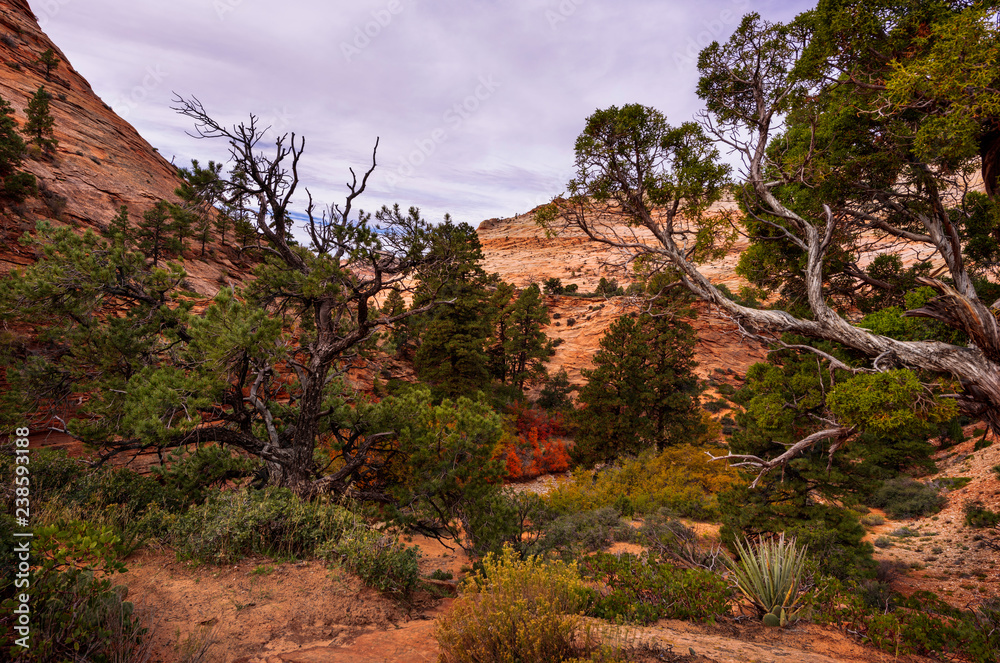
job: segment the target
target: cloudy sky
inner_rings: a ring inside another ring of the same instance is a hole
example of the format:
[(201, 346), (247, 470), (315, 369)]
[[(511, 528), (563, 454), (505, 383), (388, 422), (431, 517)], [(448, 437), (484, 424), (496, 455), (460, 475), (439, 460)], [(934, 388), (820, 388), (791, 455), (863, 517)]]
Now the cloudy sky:
[(392, 203), (418, 206), (431, 221), (448, 212), (457, 220), (476, 225), (483, 219), (525, 212), (563, 190), (572, 173), (572, 148), (587, 116), (598, 108), (636, 102), (660, 108), (674, 125), (692, 118), (701, 105), (695, 94), (697, 52), (713, 40), (728, 38), (745, 12), (756, 11), (769, 20), (786, 20), (813, 4), (792, 0), (340, 0), (29, 0), (42, 26), (102, 98), (166, 156), (180, 165), (226, 157), (225, 145), (189, 137), (192, 122), (170, 110), (172, 94), (198, 97), (213, 116), (231, 125), (255, 113), (276, 130), (307, 136), (303, 179), (318, 201), (328, 204), (343, 199), (349, 168), (365, 169), (379, 137), (378, 164), (362, 203), (366, 210)]

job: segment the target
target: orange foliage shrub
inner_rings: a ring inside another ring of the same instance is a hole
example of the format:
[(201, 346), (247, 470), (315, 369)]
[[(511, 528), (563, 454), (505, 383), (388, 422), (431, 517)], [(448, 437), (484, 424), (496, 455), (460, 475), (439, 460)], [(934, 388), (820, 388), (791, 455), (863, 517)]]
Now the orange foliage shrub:
[(567, 441), (552, 438), (564, 432), (562, 414), (549, 415), (546, 411), (533, 409), (521, 404), (515, 404), (509, 409), (507, 417), (507, 431), (501, 440), (498, 454), (505, 460), (509, 480), (516, 481), (528, 480), (547, 473), (559, 473), (568, 471), (570, 467), (570, 460)]

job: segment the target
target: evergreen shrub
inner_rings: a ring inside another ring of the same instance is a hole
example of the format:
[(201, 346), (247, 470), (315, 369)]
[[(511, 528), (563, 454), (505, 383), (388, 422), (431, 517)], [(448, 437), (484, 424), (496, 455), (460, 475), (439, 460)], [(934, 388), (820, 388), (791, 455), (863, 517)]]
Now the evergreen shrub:
[(870, 506), (881, 508), (893, 519), (910, 518), (927, 515), (938, 512), (946, 502), (946, 498), (940, 494), (936, 486), (917, 481), (907, 476), (886, 480), (874, 494), (869, 502)]
[(284, 488), (269, 488), (262, 491), (240, 490), (221, 492), (211, 496), (203, 504), (193, 506), (173, 523), (168, 536), (181, 558), (203, 562), (226, 563), (256, 554), (278, 557), (295, 558), (312, 555), (320, 544), (340, 538), (357, 527), (354, 515), (340, 506), (318, 502), (304, 502)]
[(646, 555), (600, 553), (585, 559), (581, 564), (583, 575), (607, 586), (587, 613), (593, 616), (611, 621), (623, 621), (648, 624), (664, 618), (700, 621), (713, 621), (715, 617), (729, 613), (732, 594), (731, 586), (719, 575), (703, 569), (681, 569), (668, 564), (654, 562)]

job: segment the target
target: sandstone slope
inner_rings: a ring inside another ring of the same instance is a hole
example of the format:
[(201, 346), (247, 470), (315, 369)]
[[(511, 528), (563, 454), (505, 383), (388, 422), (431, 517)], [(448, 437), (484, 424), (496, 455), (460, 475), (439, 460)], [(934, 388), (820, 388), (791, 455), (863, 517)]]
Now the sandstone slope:
[[(160, 200), (176, 201), (174, 190), (182, 183), (174, 166), (161, 156), (135, 129), (103, 102), (56, 44), (42, 31), (26, 0), (4, 0), (0, 5), (0, 96), (14, 108), (14, 117), (22, 126), (26, 119), (25, 109), (34, 92), (42, 85), (52, 96), (50, 107), (58, 146), (51, 156), (32, 148), (22, 168), (36, 175), (42, 194), (14, 210), (0, 210), (0, 275), (19, 265), (30, 264), (34, 259), (33, 250), (20, 246), (16, 240), (26, 231), (32, 230), (39, 219), (48, 218), (79, 227), (100, 230), (113, 218), (122, 204), (127, 206), (134, 220)], [(189, 276), (189, 285), (202, 295), (212, 295), (227, 282), (228, 273), (240, 271), (240, 260), (234, 252), (215, 245), (206, 261), (192, 248), (183, 255)], [(61, 61), (47, 79), (45, 67), (38, 63), (39, 56), (50, 48)]]
[[(571, 230), (552, 235), (535, 223), (533, 211), (513, 218), (485, 220), (478, 226), (478, 235), (483, 246), (485, 271), (499, 273), (503, 279), (520, 287), (535, 283), (542, 284), (547, 278), (559, 278), (564, 285), (577, 284), (580, 292), (593, 292), (602, 277), (627, 285), (631, 280), (629, 272), (621, 266), (622, 257), (606, 246), (590, 241), (580, 230)], [(547, 367), (551, 375), (565, 368), (572, 384), (584, 384), (581, 369), (592, 368), (592, 356), (599, 348), (599, 340), (617, 317), (638, 310), (638, 304), (625, 296), (607, 299), (567, 296), (549, 296), (545, 298), (553, 321), (544, 330), (549, 337), (561, 341)], [(750, 365), (766, 358), (766, 349), (758, 343), (742, 338), (736, 326), (706, 305), (699, 303), (696, 307), (699, 316), (692, 322), (699, 334), (696, 348), (697, 372), (703, 378), (717, 369), (743, 374)], [(741, 240), (721, 259), (703, 266), (704, 273), (715, 283), (723, 283), (735, 291), (745, 283), (735, 275), (735, 266), (747, 242)], [(719, 209), (731, 208), (732, 203), (720, 203)]]

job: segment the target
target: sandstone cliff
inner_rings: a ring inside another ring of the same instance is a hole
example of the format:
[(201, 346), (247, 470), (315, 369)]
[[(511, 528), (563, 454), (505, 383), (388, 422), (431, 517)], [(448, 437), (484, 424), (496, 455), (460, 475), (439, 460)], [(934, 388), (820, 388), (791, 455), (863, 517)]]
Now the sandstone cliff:
[[(14, 108), (16, 121), (23, 125), (26, 118), (24, 110), (33, 94), (42, 85), (52, 96), (50, 107), (58, 147), (51, 156), (32, 150), (22, 168), (37, 176), (42, 194), (13, 211), (0, 210), (0, 275), (34, 260), (33, 250), (18, 245), (17, 239), (40, 219), (50, 218), (82, 228), (102, 229), (124, 204), (135, 219), (159, 200), (177, 200), (174, 191), (181, 182), (174, 167), (94, 93), (89, 83), (75, 70), (66, 55), (43, 33), (26, 0), (5, 0), (0, 5), (0, 96)], [(233, 253), (216, 246), (205, 261), (194, 251), (184, 255), (190, 286), (201, 294), (212, 295), (227, 281), (228, 273), (239, 269), (239, 261)], [(61, 61), (48, 77), (38, 57), (50, 48)]]
[[(576, 284), (581, 292), (592, 292), (602, 277), (616, 280), (625, 286), (631, 281), (629, 273), (622, 265), (622, 257), (603, 245), (591, 241), (580, 230), (570, 230), (554, 235), (535, 224), (533, 212), (511, 218), (486, 220), (477, 228), (485, 256), (484, 268), (521, 287), (555, 277), (565, 285)], [(573, 384), (584, 384), (581, 369), (592, 368), (592, 358), (604, 333), (616, 318), (637, 309), (637, 304), (628, 297), (616, 297), (608, 299), (567, 296), (550, 296), (545, 299), (553, 322), (544, 330), (548, 336), (561, 342), (547, 366), (551, 375), (564, 368)], [(698, 376), (705, 377), (717, 369), (743, 374), (750, 365), (766, 358), (766, 349), (757, 343), (741, 338), (736, 326), (700, 303), (697, 317), (693, 322), (699, 338), (696, 350)], [(735, 291), (744, 283), (735, 274), (735, 265), (747, 243), (741, 240), (721, 260), (703, 266), (704, 273), (715, 283), (724, 283)], [(730, 203), (720, 203), (719, 208), (728, 208)]]

